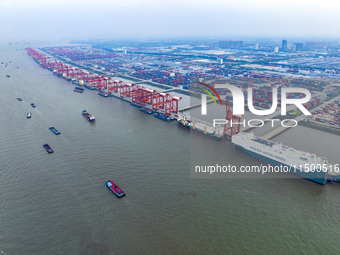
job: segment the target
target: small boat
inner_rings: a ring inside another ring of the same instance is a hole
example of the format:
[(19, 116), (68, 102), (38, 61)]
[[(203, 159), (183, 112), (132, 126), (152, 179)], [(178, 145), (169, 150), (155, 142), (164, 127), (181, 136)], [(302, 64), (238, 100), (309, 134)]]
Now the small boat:
[(28, 112), (27, 114), (27, 118), (31, 118), (31, 112)]
[(59, 132), (56, 128), (52, 127), (49, 127), (49, 130), (55, 134), (55, 135), (59, 135), (60, 134), (60, 130)]
[(51, 150), (51, 147), (47, 144), (43, 144), (43, 146), (45, 149), (49, 154), (54, 152), (52, 148)]
[(33, 107), (31, 108), (35, 108), (36, 107), (34, 103), (29, 104)]
[(17, 98), (18, 101), (22, 101), (22, 99), (21, 98)]
[(118, 197), (120, 198), (124, 196), (125, 196), (125, 194), (115, 183), (110, 180), (106, 182), (106, 186)]
[(6, 75), (7, 78), (10, 78), (10, 75)]
[(150, 109), (145, 107), (141, 107), (140, 110), (140, 111), (144, 112), (148, 114), (152, 114), (155, 113), (155, 110)]
[(75, 87), (75, 90), (80, 90), (84, 91), (84, 88), (80, 87), (76, 86), (78, 87)]
[(79, 93), (83, 93), (85, 91), (83, 90), (74, 89), (73, 91)]
[(108, 93), (102, 92), (98, 92), (97, 94), (103, 97), (108, 97), (109, 96)]
[(95, 121), (95, 117), (91, 115), (85, 110), (84, 111), (83, 109), (82, 114), (88, 121), (93, 122)]

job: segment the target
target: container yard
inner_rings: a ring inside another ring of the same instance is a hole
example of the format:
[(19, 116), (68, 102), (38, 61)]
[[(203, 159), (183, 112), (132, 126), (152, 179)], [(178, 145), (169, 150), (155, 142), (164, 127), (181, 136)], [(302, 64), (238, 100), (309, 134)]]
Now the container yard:
[(315, 110), (311, 116), (308, 116), (308, 121), (313, 122), (324, 125), (329, 126), (336, 128), (340, 130), (340, 100), (335, 100), (332, 102), (327, 104), (319, 109)]

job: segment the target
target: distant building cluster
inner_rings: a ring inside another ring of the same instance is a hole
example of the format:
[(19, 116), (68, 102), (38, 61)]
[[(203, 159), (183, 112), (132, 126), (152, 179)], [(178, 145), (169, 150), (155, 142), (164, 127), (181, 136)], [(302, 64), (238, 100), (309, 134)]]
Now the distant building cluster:
[(243, 47), (243, 41), (219, 41), (219, 46), (220, 48), (224, 48), (237, 49)]

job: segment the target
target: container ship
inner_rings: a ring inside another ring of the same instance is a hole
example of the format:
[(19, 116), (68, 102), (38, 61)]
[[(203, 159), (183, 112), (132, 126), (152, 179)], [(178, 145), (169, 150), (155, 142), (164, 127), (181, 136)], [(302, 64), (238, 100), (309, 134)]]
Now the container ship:
[(320, 184), (324, 184), (328, 181), (340, 181), (339, 164), (330, 164), (327, 159), (322, 157), (318, 157), (314, 154), (297, 150), (293, 148), (258, 137), (250, 133), (241, 132), (241, 133), (232, 136), (232, 143), (243, 150), (250, 155), (274, 166), (279, 166), (292, 173), (304, 178)]
[(177, 122), (179, 126), (188, 130), (193, 130), (199, 133), (215, 139), (219, 141), (223, 140), (223, 136), (218, 136), (215, 134), (215, 130), (208, 129), (208, 127), (201, 127), (205, 129), (200, 129), (200, 128), (195, 126), (191, 121), (184, 118), (179, 118), (177, 121)]
[(88, 121), (93, 122), (95, 121), (95, 117), (91, 115), (85, 110), (84, 111), (83, 109), (82, 114)]

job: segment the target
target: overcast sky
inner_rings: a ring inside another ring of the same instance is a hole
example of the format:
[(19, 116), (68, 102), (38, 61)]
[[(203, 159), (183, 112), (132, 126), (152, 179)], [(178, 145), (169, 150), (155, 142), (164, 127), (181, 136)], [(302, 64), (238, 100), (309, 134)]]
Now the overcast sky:
[(227, 0), (131, 0), (57, 0), (0, 0), (0, 41), (60, 40), (98, 38), (109, 39), (132, 38), (144, 38), (194, 36), (211, 36), (223, 38), (266, 37), (286, 38), (293, 37), (317, 37), (340, 38), (340, 1), (336, 0), (237, 0), (233, 1)]

